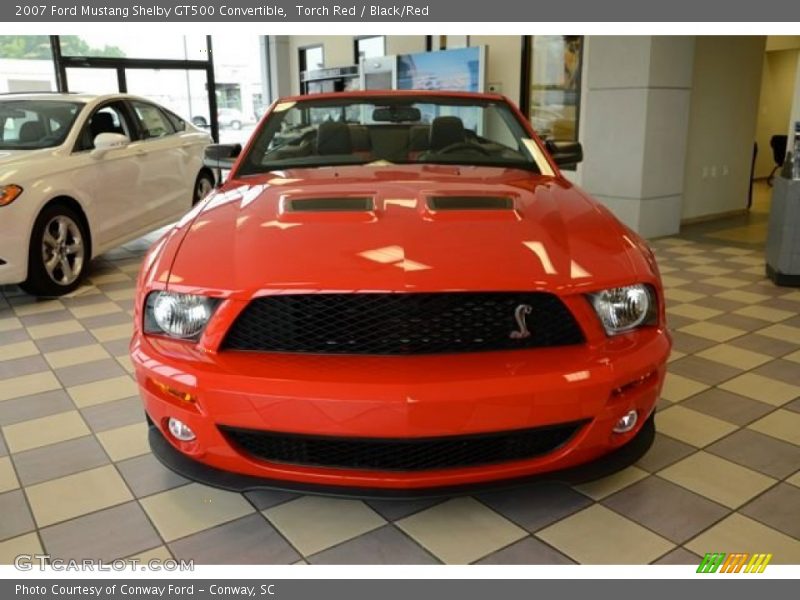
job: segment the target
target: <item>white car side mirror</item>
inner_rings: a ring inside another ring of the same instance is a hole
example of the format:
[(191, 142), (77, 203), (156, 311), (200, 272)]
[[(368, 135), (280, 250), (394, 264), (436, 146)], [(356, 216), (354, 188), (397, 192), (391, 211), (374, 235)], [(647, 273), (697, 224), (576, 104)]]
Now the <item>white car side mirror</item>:
[(94, 140), (94, 148), (91, 153), (92, 156), (96, 158), (101, 158), (107, 151), (115, 149), (122, 148), (130, 144), (130, 138), (123, 134), (107, 132), (98, 134)]

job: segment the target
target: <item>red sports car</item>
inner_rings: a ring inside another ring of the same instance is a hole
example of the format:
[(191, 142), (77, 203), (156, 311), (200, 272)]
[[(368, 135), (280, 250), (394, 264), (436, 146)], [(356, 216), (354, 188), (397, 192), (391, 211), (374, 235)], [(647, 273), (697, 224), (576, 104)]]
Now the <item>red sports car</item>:
[(541, 142), (514, 104), (499, 95), (431, 92), (359, 92), (286, 98), (272, 105), (246, 147), (219, 145), (207, 149), (207, 165), (231, 170), (228, 180), (165, 235), (147, 254), (139, 279), (131, 354), (149, 422), (151, 446), (163, 463), (193, 479), (232, 489), (278, 487), (338, 494), (381, 495), (449, 494), (478, 487), (542, 477), (574, 481), (610, 472), (636, 460), (653, 442), (655, 411), (672, 342), (665, 326), (664, 299), (656, 262), (646, 243), (561, 174), (558, 167), (582, 160), (577, 142)]

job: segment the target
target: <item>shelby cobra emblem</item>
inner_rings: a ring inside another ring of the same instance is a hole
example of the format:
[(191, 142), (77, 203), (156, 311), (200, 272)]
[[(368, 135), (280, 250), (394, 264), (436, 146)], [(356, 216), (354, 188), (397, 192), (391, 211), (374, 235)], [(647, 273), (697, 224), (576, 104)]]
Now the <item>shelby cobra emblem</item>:
[(515, 310), (514, 315), (518, 328), (510, 333), (510, 339), (524, 339), (530, 337), (531, 333), (528, 329), (526, 321), (526, 316), (532, 312), (532, 307), (527, 304), (519, 304)]

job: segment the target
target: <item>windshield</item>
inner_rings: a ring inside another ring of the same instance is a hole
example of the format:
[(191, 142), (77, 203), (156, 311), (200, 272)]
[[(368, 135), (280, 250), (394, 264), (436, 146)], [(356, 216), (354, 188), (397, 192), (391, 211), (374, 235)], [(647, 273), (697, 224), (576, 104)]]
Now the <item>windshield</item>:
[(532, 143), (523, 127), (506, 103), (497, 101), (424, 96), (384, 96), (373, 98), (312, 99), (278, 104), (257, 135), (239, 170), (239, 176), (286, 168), (371, 164), (447, 164), (510, 167), (539, 171), (529, 149)]
[(34, 100), (10, 99), (0, 101), (0, 149), (38, 149), (58, 146), (63, 143), (83, 104), (83, 103), (52, 100)]

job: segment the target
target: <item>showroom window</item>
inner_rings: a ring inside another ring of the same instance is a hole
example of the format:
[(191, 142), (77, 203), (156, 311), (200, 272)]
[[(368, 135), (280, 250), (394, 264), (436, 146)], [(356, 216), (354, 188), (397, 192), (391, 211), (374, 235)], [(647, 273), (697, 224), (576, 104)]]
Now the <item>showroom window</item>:
[(161, 35), (148, 37), (146, 44), (142, 42), (141, 35), (121, 35), (115, 31), (106, 33), (84, 33), (80, 36), (60, 36), (62, 55), (68, 56), (119, 58), (202, 60), (208, 60), (208, 52), (205, 35), (198, 34), (190, 35)]
[[(178, 120), (188, 122), (210, 132), (215, 139), (224, 143), (244, 143), (272, 99), (269, 85), (268, 38), (264, 36), (218, 35), (213, 36), (191, 35), (160, 36), (145, 47), (138, 36), (87, 34), (82, 36), (0, 36), (0, 91), (56, 90), (95, 93), (125, 92), (141, 96), (153, 101), (173, 112)], [(14, 82), (8, 73), (27, 73), (27, 80), (40, 71), (50, 80), (38, 84)]]
[(385, 55), (385, 36), (362, 36), (354, 38), (354, 63), (359, 65), (362, 58), (368, 58), (381, 57)]
[(0, 36), (0, 93), (31, 92), (40, 92), (55, 91), (57, 88), (50, 41), (50, 37), (46, 35), (27, 35), (23, 36)]
[(580, 108), (580, 91), (583, 49), (583, 36), (526, 36), (523, 40), (523, 89), (528, 91), (523, 96), (521, 104), (537, 134), (546, 139), (577, 140)]

